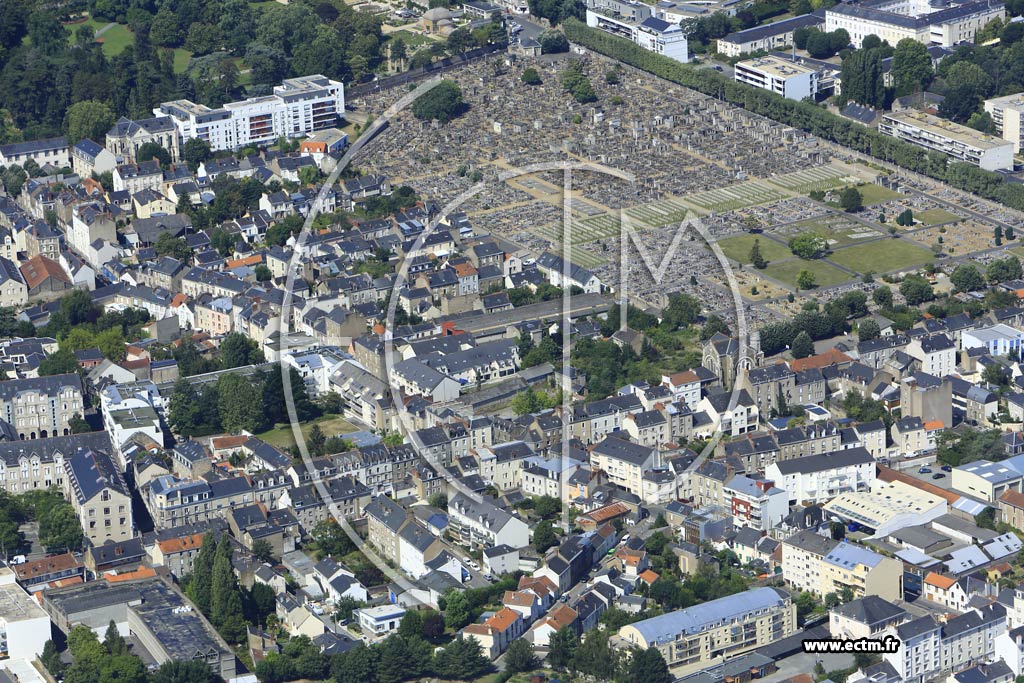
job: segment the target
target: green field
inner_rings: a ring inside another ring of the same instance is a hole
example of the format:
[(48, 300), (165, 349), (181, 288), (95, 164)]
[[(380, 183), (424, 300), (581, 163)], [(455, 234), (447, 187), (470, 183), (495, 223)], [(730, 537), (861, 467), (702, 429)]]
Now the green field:
[(400, 38), (407, 47), (415, 48), (421, 45), (427, 44), (435, 42), (425, 35), (402, 29), (404, 30), (398, 30), (388, 34), (388, 38)]
[(684, 199), (689, 203), (704, 210), (718, 213), (775, 201), (791, 196), (777, 187), (762, 181), (754, 180), (726, 187), (703, 191), (688, 196)]
[(915, 219), (926, 225), (933, 225), (952, 222), (961, 220), (960, 217), (953, 213), (943, 209), (930, 209), (913, 215)]
[(807, 194), (813, 191), (827, 191), (856, 181), (856, 177), (846, 172), (841, 168), (831, 164), (803, 170), (770, 178), (768, 182), (794, 192), (802, 194)]
[(109, 29), (97, 38), (97, 42), (101, 43), (104, 54), (108, 57), (112, 57), (118, 55), (134, 42), (134, 36), (126, 25), (116, 24)]
[(860, 243), (867, 239), (876, 238), (884, 234), (860, 223), (856, 223), (840, 216), (830, 221), (828, 217), (821, 217), (801, 222), (795, 225), (808, 231), (813, 232), (827, 239), (833, 249), (839, 247)]
[(173, 69), (176, 74), (184, 73), (187, 69), (191, 58), (191, 53), (183, 48), (176, 48), (173, 52)]
[(867, 183), (855, 186), (862, 196), (862, 202), (864, 206), (869, 206), (891, 200), (901, 198), (900, 194), (894, 191), (886, 189), (879, 185), (872, 183)]
[[(325, 435), (329, 438), (336, 435), (340, 435), (357, 431), (357, 427), (343, 418), (338, 416), (328, 415), (303, 424), (301, 428), (303, 435), (307, 437), (314, 424), (319, 426)], [(295, 446), (291, 425), (282, 425), (255, 436), (279, 448), (290, 448)]]
[(798, 276), (802, 270), (809, 270), (814, 276), (818, 287), (837, 285), (850, 280), (850, 276), (838, 269), (820, 260), (805, 260), (797, 258), (792, 258), (786, 261), (771, 262), (763, 272), (768, 276), (785, 283), (795, 289)]
[(790, 250), (785, 246), (763, 235), (744, 234), (719, 241), (720, 246), (727, 257), (742, 264), (749, 263), (749, 254), (755, 240), (759, 241), (762, 255), (769, 262), (775, 261), (792, 257)]
[(868, 271), (883, 273), (899, 269), (912, 268), (932, 260), (934, 256), (930, 250), (902, 239), (883, 238), (879, 240), (838, 250), (828, 257), (830, 261), (854, 271), (863, 273)]

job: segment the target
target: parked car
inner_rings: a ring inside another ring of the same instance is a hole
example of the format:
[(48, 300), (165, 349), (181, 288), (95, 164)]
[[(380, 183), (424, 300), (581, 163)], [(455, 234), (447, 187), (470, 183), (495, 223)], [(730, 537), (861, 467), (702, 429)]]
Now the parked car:
[(919, 469), (919, 473), (924, 474), (928, 474), (932, 472), (931, 468), (926, 467), (922, 467)]
[(946, 473), (938, 472), (940, 473), (935, 473), (932, 477), (932, 479), (942, 479), (946, 477)]
[(951, 472), (952, 468), (950, 465), (943, 465), (940, 469), (944, 472)]

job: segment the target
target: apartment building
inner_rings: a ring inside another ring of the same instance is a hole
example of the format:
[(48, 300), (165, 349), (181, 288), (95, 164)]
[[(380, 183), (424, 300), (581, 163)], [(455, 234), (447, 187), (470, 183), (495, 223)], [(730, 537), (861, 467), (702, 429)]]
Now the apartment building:
[(120, 471), (106, 452), (81, 447), (64, 460), (66, 492), (78, 516), (86, 537), (94, 545), (101, 545), (109, 541), (118, 542), (132, 538), (134, 534), (132, 510), (131, 493)]
[(643, 494), (643, 473), (652, 468), (657, 458), (657, 449), (632, 442), (610, 435), (592, 447), (590, 454), (590, 464), (594, 469), (603, 471), (607, 475), (609, 482), (616, 485), (638, 496)]
[(678, 22), (670, 22), (653, 16), (650, 6), (639, 12), (633, 5), (638, 4), (616, 0), (589, 0), (587, 4), (586, 19), (587, 25), (629, 40), (647, 50), (684, 63), (689, 62), (688, 43), (687, 38)]
[(867, 35), (875, 35), (891, 45), (896, 45), (901, 39), (909, 38), (921, 43), (952, 47), (961, 42), (973, 42), (976, 33), (990, 21), (1006, 16), (1003, 2), (982, 0), (936, 4), (923, 0), (869, 0), (859, 3), (840, 3), (825, 12), (825, 31), (846, 30), (854, 47), (858, 49)]
[(769, 56), (738, 62), (734, 68), (734, 77), (736, 81), (776, 93), (788, 99), (799, 100), (816, 97), (818, 90), (818, 70), (797, 62), (769, 55)]
[(985, 101), (984, 105), (985, 111), (989, 113), (997, 130), (1004, 140), (1013, 143), (1015, 153), (1021, 153), (1024, 140), (1024, 94), (1017, 93), (1002, 97), (992, 98)]
[(798, 16), (732, 33), (717, 41), (718, 52), (733, 57), (760, 51), (770, 52), (793, 44), (793, 35), (796, 30), (802, 28), (821, 28), (825, 22), (823, 10), (809, 14)]
[(988, 171), (1013, 170), (1014, 143), (989, 135), (950, 121), (918, 111), (885, 114), (879, 124), (878, 131), (926, 149), (943, 153), (952, 160), (973, 164)]
[(636, 622), (619, 629), (619, 636), (630, 645), (644, 649), (654, 647), (659, 650), (674, 675), (685, 675), (768, 645), (791, 635), (796, 631), (796, 609), (789, 593), (777, 588), (761, 587)]
[(738, 386), (746, 390), (757, 406), (760, 415), (769, 415), (772, 409), (779, 407), (780, 400), (788, 404), (794, 394), (796, 375), (785, 362), (771, 365), (752, 368), (738, 373)]
[(838, 593), (845, 587), (852, 589), (855, 596), (875, 595), (886, 600), (902, 599), (902, 562), (885, 557), (863, 547), (842, 541), (837, 541), (805, 529), (782, 541), (782, 565), (786, 582), (795, 589), (811, 592), (821, 598), (831, 593)]
[(774, 486), (772, 481), (752, 478), (742, 475), (736, 475), (723, 486), (723, 499), (733, 517), (734, 523), (738, 526), (744, 526), (763, 531), (767, 531), (777, 526), (789, 512), (788, 495), (784, 490)]
[(956, 344), (946, 335), (941, 333), (913, 338), (906, 348), (906, 353), (918, 361), (922, 372), (938, 377), (944, 377), (956, 371), (957, 357)]
[(215, 518), (223, 518), (232, 506), (249, 504), (253, 502), (254, 490), (246, 477), (235, 477), (210, 481), (200, 480), (181, 480), (169, 474), (154, 478), (142, 491), (143, 500), (157, 528), (169, 528), (203, 523)]
[(65, 471), (64, 462), (67, 457), (81, 449), (91, 449), (107, 452), (111, 447), (108, 433), (103, 431), (90, 433), (41, 439), (27, 442), (21, 441), (0, 442), (0, 488), (12, 494), (16, 494), (31, 490), (55, 487), (64, 490)]
[(289, 79), (274, 87), (273, 94), (229, 103), (215, 109), (186, 100), (166, 102), (153, 110), (157, 117), (168, 116), (172, 119), (182, 140), (199, 138), (208, 141), (214, 151), (238, 149), (245, 146), (270, 144), (280, 137), (297, 138), (317, 130), (333, 127), (339, 117), (344, 115), (344, 85), (318, 74)]
[(0, 383), (0, 419), (9, 424), (18, 438), (23, 440), (71, 435), (70, 421), (76, 414), (80, 416), (84, 414), (81, 377), (76, 373), (10, 380)]
[(462, 493), (458, 493), (450, 499), (448, 506), (449, 528), (453, 536), (461, 543), (469, 547), (488, 547), (505, 544), (512, 548), (523, 548), (529, 544), (530, 536), (529, 527), (522, 520), (495, 506), (493, 499), (483, 495), (478, 501)]
[(823, 503), (844, 492), (868, 490), (875, 479), (875, 460), (863, 446), (846, 450), (809, 456), (777, 462), (768, 466), (765, 471), (766, 476), (787, 492), (789, 504)]

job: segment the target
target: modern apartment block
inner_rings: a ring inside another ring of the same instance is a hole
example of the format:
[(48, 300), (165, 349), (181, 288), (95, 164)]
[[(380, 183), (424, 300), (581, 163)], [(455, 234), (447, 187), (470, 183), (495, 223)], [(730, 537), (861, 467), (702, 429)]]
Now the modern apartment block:
[(761, 587), (636, 622), (620, 629), (619, 636), (630, 644), (644, 649), (654, 647), (658, 649), (675, 676), (699, 670), (768, 645), (791, 635), (796, 631), (796, 608), (788, 592), (771, 587)]
[(886, 113), (879, 125), (880, 132), (919, 146), (942, 153), (954, 160), (973, 164), (983, 169), (992, 171), (1013, 169), (1014, 143), (988, 135), (962, 125), (922, 112)]
[(788, 584), (795, 589), (810, 592), (822, 598), (831, 593), (839, 593), (845, 587), (850, 587), (855, 597), (874, 595), (886, 600), (897, 600), (903, 598), (902, 579), (903, 570), (901, 561), (881, 555), (864, 547), (842, 541), (838, 541), (807, 530), (797, 533), (782, 542), (782, 561), (784, 576)]
[(927, 0), (869, 0), (861, 3), (839, 3), (826, 11), (825, 31), (846, 30), (854, 47), (858, 49), (867, 35), (875, 35), (894, 46), (903, 38), (910, 38), (924, 44), (951, 47), (963, 41), (973, 42), (976, 33), (992, 19), (1005, 17), (1005, 9), (1002, 1), (974, 0), (966, 2), (931, 2)]
[(773, 56), (768, 56), (739, 62), (734, 67), (734, 77), (736, 81), (776, 93), (788, 99), (799, 100), (816, 95), (818, 90), (818, 71), (803, 64)]
[(688, 44), (687, 38), (678, 23), (664, 20), (655, 16), (651, 7), (640, 2), (625, 0), (588, 0), (586, 16), (587, 25), (630, 40), (645, 49), (685, 63), (689, 61)]
[(334, 126), (338, 117), (344, 114), (344, 85), (320, 75), (310, 75), (286, 80), (274, 89), (273, 94), (225, 104), (216, 110), (187, 100), (168, 101), (153, 110), (156, 116), (169, 116), (174, 122), (182, 140), (201, 138), (210, 143), (212, 150), (234, 150), (245, 146), (268, 144), (283, 136), (291, 138), (303, 136), (313, 131)]
[(996, 128), (1005, 140), (1013, 143), (1015, 153), (1021, 153), (1024, 140), (1024, 92), (986, 100), (984, 104), (985, 111), (990, 114)]

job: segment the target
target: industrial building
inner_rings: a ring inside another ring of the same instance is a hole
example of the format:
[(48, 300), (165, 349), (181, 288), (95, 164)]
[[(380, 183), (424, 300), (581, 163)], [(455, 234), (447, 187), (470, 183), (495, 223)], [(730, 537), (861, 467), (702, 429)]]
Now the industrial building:
[(0, 660), (9, 659), (33, 660), (42, 654), (44, 644), (51, 638), (51, 628), (49, 618), (32, 597), (16, 581), (16, 573), (8, 567), (0, 567)]

